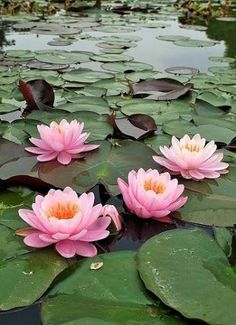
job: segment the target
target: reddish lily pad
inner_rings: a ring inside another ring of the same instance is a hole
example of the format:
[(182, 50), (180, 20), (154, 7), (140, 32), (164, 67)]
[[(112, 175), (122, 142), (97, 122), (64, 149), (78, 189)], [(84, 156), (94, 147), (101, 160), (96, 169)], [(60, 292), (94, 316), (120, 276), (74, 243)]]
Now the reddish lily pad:
[(33, 80), (26, 82), (22, 80), (19, 81), (19, 87), (24, 96), (29, 108), (32, 109), (43, 109), (45, 105), (46, 106), (52, 107), (54, 102), (54, 93), (53, 89), (49, 83), (44, 80), (40, 79), (35, 79), (37, 80)]

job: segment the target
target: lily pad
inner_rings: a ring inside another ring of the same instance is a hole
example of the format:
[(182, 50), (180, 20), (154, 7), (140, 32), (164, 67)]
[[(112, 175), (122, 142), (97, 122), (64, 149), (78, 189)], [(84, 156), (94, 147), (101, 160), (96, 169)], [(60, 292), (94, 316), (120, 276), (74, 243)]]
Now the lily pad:
[(121, 54), (103, 54), (99, 55), (93, 55), (91, 58), (91, 60), (95, 61), (104, 62), (114, 62), (129, 61), (133, 60), (133, 57), (127, 55)]
[(55, 50), (51, 51), (47, 50), (49, 51), (38, 51), (35, 56), (35, 60), (36, 59), (41, 62), (45, 63), (58, 64), (71, 64), (89, 62), (89, 55), (85, 52), (86, 53), (80, 52), (71, 52), (59, 50)]
[(194, 39), (187, 39), (185, 40), (178, 40), (173, 43), (176, 45), (186, 47), (208, 47), (216, 45), (219, 42), (215, 41), (206, 40)]
[(168, 73), (180, 75), (194, 75), (199, 73), (199, 70), (195, 68), (189, 67), (184, 67), (181, 66), (177, 67), (173, 67), (167, 68), (164, 70)]
[(18, 110), (19, 110), (19, 107), (16, 106), (8, 103), (0, 103), (0, 114), (3, 114), (11, 112)]
[(221, 227), (233, 227), (236, 222), (235, 211), (236, 213), (236, 202), (235, 198), (233, 194), (234, 188), (236, 183), (225, 176), (214, 182), (216, 183), (211, 184), (211, 181), (208, 185), (210, 188), (210, 193), (206, 193), (196, 194), (192, 192), (187, 193), (189, 197), (188, 204), (181, 209), (181, 214), (175, 216), (186, 221), (199, 224), (209, 225), (213, 225)]
[(63, 79), (67, 81), (74, 82), (89, 83), (93, 83), (102, 79), (108, 79), (113, 77), (113, 75), (112, 74), (100, 71), (93, 71), (89, 69), (78, 69), (80, 70), (75, 70), (68, 72), (64, 73), (62, 76)]
[(185, 41), (190, 39), (190, 37), (181, 35), (162, 35), (155, 37), (159, 40), (168, 41)]
[(64, 259), (51, 250), (45, 250), (43, 251), (33, 252), (19, 256), (1, 263), (0, 266), (0, 279), (3, 284), (4, 281), (4, 286), (0, 293), (0, 306), (1, 310), (6, 310), (18, 307), (26, 306), (31, 304), (41, 297), (48, 288), (56, 276), (65, 269), (68, 265), (65, 259)]
[(137, 62), (133, 61), (131, 62), (126, 62), (108, 63), (103, 63), (101, 67), (106, 70), (126, 73), (135, 71), (152, 70), (153, 68), (151, 65), (140, 62)]
[(148, 240), (142, 247), (138, 255), (138, 267), (141, 277), (147, 288), (156, 295), (167, 305), (178, 311), (188, 318), (201, 320), (209, 324), (218, 324), (225, 325), (234, 324), (236, 317), (236, 294), (235, 290), (236, 276), (227, 259), (224, 253), (214, 240), (204, 232), (199, 230), (182, 230), (178, 229), (165, 232)]
[[(44, 325), (49, 325), (61, 323), (79, 324), (78, 323), (91, 325), (94, 324), (124, 324), (133, 323), (141, 325), (145, 324), (178, 325), (186, 323), (180, 317), (169, 315), (169, 311), (158, 301), (153, 300), (148, 294), (144, 288), (138, 276), (135, 259), (135, 253), (129, 252), (118, 252), (100, 255), (94, 258), (87, 259), (76, 265), (69, 276), (56, 285), (49, 293), (49, 297), (42, 303), (42, 319)], [(91, 267), (96, 263), (101, 263), (101, 267), (96, 270)], [(117, 272), (114, 278), (114, 268)], [(62, 311), (62, 303), (65, 308)]]

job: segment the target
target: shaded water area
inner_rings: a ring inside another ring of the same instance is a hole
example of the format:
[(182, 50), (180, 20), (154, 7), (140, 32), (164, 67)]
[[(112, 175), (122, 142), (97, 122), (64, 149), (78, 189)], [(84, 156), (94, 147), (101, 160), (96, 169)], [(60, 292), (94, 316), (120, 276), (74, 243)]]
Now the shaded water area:
[[(0, 198), (9, 211), (4, 216), (3, 226), (15, 230), (23, 225), (15, 218), (8, 217), (11, 212), (16, 214), (19, 206), (30, 206), (37, 191), (45, 195), (49, 188), (62, 188), (68, 185), (73, 187), (79, 193), (90, 190), (95, 194), (95, 203), (114, 204), (125, 220), (122, 233), (115, 233), (107, 239), (97, 243), (99, 253), (126, 250), (135, 251), (151, 237), (171, 229), (192, 229), (197, 227), (205, 231), (214, 238), (215, 232), (212, 225), (233, 228), (234, 224), (236, 176), (236, 163), (235, 146), (236, 128), (232, 125), (236, 122), (235, 78), (236, 64), (235, 19), (213, 17), (206, 23), (199, 19), (191, 26), (182, 13), (163, 0), (158, 12), (141, 13), (124, 11), (119, 15), (106, 9), (101, 11), (94, 10), (78, 13), (66, 13), (63, 9), (42, 21), (36, 16), (1, 16), (0, 21), (0, 132), (3, 138), (2, 148), (10, 141), (19, 147), (9, 147), (11, 152), (19, 153), (19, 162), (17, 155), (10, 159), (10, 164), (0, 164), (1, 193)], [(189, 198), (189, 205), (178, 213), (173, 214), (174, 218), (169, 224), (152, 219), (144, 220), (128, 212), (116, 185), (116, 179), (121, 168), (121, 175), (127, 174), (128, 167), (138, 168), (139, 160), (143, 168), (155, 168), (154, 162), (150, 162), (153, 154), (160, 154), (159, 145), (169, 145), (172, 134), (180, 137), (189, 132), (192, 135), (200, 131), (208, 141), (215, 140), (225, 155), (225, 160), (230, 163), (230, 173), (217, 180), (195, 182), (178, 178), (179, 182), (184, 184)], [(22, 154), (22, 146), (26, 146), (29, 136), (35, 136), (37, 123), (49, 123), (53, 118), (57, 121), (63, 118), (80, 118), (80, 109), (93, 141), (99, 141), (101, 147), (96, 159), (88, 155), (91, 166), (85, 167), (86, 162), (72, 162), (69, 172), (55, 162), (37, 164), (36, 158)], [(135, 149), (129, 153), (128, 141), (119, 139), (119, 133), (114, 132), (106, 117), (115, 112), (119, 118), (126, 114), (136, 113), (136, 108), (138, 113), (145, 113), (153, 117), (158, 129), (145, 139), (126, 136), (120, 137), (135, 139)], [(153, 78), (172, 78), (184, 83), (193, 83), (191, 91), (172, 100), (161, 101), (147, 100), (141, 96), (134, 96), (130, 91), (130, 85)], [(37, 79), (46, 79), (53, 87), (55, 94), (55, 111), (25, 111), (25, 101), (18, 87), (18, 79), (28, 80)], [(40, 324), (38, 304), (32, 307), (33, 317), (30, 313), (24, 320), (25, 309), (0, 314), (0, 324)], [(109, 157), (106, 148), (108, 142), (114, 152), (123, 146), (128, 148), (126, 152)], [(48, 31), (45, 26), (40, 26), (41, 22), (54, 26)], [(82, 75), (70, 74), (74, 70), (82, 71)], [(122, 158), (127, 159), (127, 166), (122, 166)], [(201, 321), (189, 321), (188, 324), (201, 324)], [(54, 63), (65, 67), (52, 69)], [(64, 34), (56, 31), (64, 25)], [(29, 69), (31, 64), (36, 64), (38, 69)], [(71, 34), (67, 31), (74, 28), (78, 31)], [(63, 51), (71, 51), (74, 55), (68, 55)], [(44, 69), (43, 64), (53, 65)], [(20, 189), (10, 188), (19, 184)], [(203, 207), (199, 213), (198, 208), (202, 203)], [(204, 109), (209, 109), (210, 113), (205, 113)], [(76, 56), (80, 56), (81, 60), (76, 60)], [(96, 164), (98, 160), (100, 169)], [(55, 61), (51, 55), (55, 55)], [(17, 315), (19, 311), (20, 321)]]

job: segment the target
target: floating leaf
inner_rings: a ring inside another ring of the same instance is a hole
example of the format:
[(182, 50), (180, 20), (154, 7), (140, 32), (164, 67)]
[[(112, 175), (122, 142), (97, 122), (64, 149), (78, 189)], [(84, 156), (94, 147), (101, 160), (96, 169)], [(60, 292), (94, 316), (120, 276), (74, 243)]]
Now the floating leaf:
[(90, 55), (86, 52), (74, 51), (76, 52), (71, 52), (59, 50), (55, 50), (51, 51), (50, 50), (46, 51), (38, 51), (35, 57), (38, 61), (46, 63), (59, 64), (73, 64), (78, 63), (89, 62), (89, 59)]
[[(114, 252), (116, 253), (105, 254), (92, 258), (83, 261), (74, 267), (70, 276), (66, 278), (55, 286), (49, 293), (49, 297), (42, 303), (42, 319), (44, 325), (50, 325), (61, 322), (64, 323), (103, 324), (107, 323), (117, 324), (134, 323), (138, 325), (156, 323), (162, 325), (172, 324), (177, 325), (186, 323), (178, 317), (169, 315), (169, 310), (163, 307), (161, 303), (153, 300), (145, 290), (138, 276), (135, 260), (133, 252)], [(91, 270), (91, 263), (103, 263), (103, 266), (97, 270)], [(65, 308), (62, 311), (62, 303)], [(114, 269), (116, 275), (114, 278)]]
[(194, 106), (195, 110), (195, 111), (198, 115), (212, 117), (210, 116), (214, 117), (221, 116), (225, 114), (225, 111), (219, 107), (213, 105), (208, 102), (197, 98)]
[(101, 67), (106, 70), (118, 72), (122, 72), (124, 73), (136, 71), (151, 70), (152, 70), (153, 67), (151, 65), (144, 63), (140, 62), (136, 62), (132, 61), (133, 62), (126, 62), (108, 63), (103, 63)]
[(113, 126), (118, 132), (119, 133), (124, 136), (133, 138), (139, 140), (137, 139), (143, 138), (152, 134), (156, 131), (157, 127), (155, 122), (153, 118), (145, 114), (132, 114), (134, 115), (127, 116), (124, 118), (116, 119), (113, 114), (110, 117), (110, 122)]
[(190, 39), (190, 37), (181, 35), (162, 35), (155, 37), (159, 40), (168, 41), (185, 41)]
[(185, 40), (178, 40), (173, 43), (176, 45), (186, 47), (208, 47), (213, 46), (219, 42), (215, 41), (206, 40), (194, 39), (187, 39)]
[(142, 94), (147, 94), (145, 95), (152, 94), (157, 91), (164, 92), (169, 92), (173, 90), (176, 90), (183, 87), (182, 83), (174, 79), (168, 78), (162, 78), (158, 79), (154, 79), (142, 81), (138, 83), (131, 85), (132, 93), (134, 96)]
[(52, 107), (54, 102), (54, 93), (53, 89), (49, 83), (44, 80), (40, 79), (35, 79), (37, 80), (33, 80), (26, 82), (22, 81), (24, 80), (19, 80), (19, 87), (24, 96), (25, 99), (30, 110), (31, 109), (43, 109), (45, 106)]
[(93, 55), (91, 58), (91, 60), (95, 61), (104, 62), (116, 62), (129, 61), (133, 60), (133, 57), (127, 55), (121, 54), (103, 54), (99, 55)]
[(67, 81), (74, 82), (89, 83), (93, 83), (102, 79), (108, 79), (113, 77), (113, 74), (108, 73), (100, 71), (93, 71), (89, 69), (78, 69), (80, 70), (75, 70), (68, 72), (64, 73), (62, 76), (63, 79)]
[(167, 68), (164, 70), (168, 73), (180, 75), (194, 75), (199, 73), (199, 70), (195, 68), (190, 67), (176, 66), (178, 67), (173, 67)]
[(33, 252), (16, 257), (1, 263), (0, 266), (0, 280), (4, 285), (0, 292), (0, 310), (6, 310), (18, 307), (26, 306), (31, 304), (41, 297), (51, 284), (55, 277), (68, 266), (67, 261), (51, 250), (42, 250), (44, 251)]
[(138, 267), (141, 277), (145, 284), (146, 288), (152, 292), (157, 296), (167, 305), (178, 311), (188, 318), (201, 320), (209, 324), (218, 324), (225, 325), (234, 324), (236, 317), (236, 295), (235, 291), (236, 275), (229, 263), (224, 253), (212, 238), (204, 232), (199, 230), (182, 230), (178, 229), (165, 232), (148, 240), (142, 247), (138, 255)]

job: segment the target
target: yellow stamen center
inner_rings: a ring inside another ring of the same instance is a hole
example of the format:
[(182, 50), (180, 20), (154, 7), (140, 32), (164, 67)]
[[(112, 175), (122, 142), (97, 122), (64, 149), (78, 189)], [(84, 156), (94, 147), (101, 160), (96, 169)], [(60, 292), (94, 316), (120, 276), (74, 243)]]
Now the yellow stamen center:
[(150, 179), (146, 180), (145, 180), (144, 184), (144, 188), (146, 191), (151, 190), (155, 192), (157, 194), (163, 193), (164, 192), (166, 188), (164, 184), (160, 182), (160, 183), (154, 181)]
[(64, 204), (60, 203), (58, 203), (54, 206), (48, 209), (47, 214), (48, 218), (53, 217), (57, 218), (58, 219), (71, 219), (78, 213), (80, 209), (79, 205), (69, 202), (68, 202)]
[(184, 144), (186, 145), (181, 146), (182, 150), (183, 148), (186, 149), (191, 152), (199, 152), (200, 150), (199, 146), (195, 144), (189, 143)]

